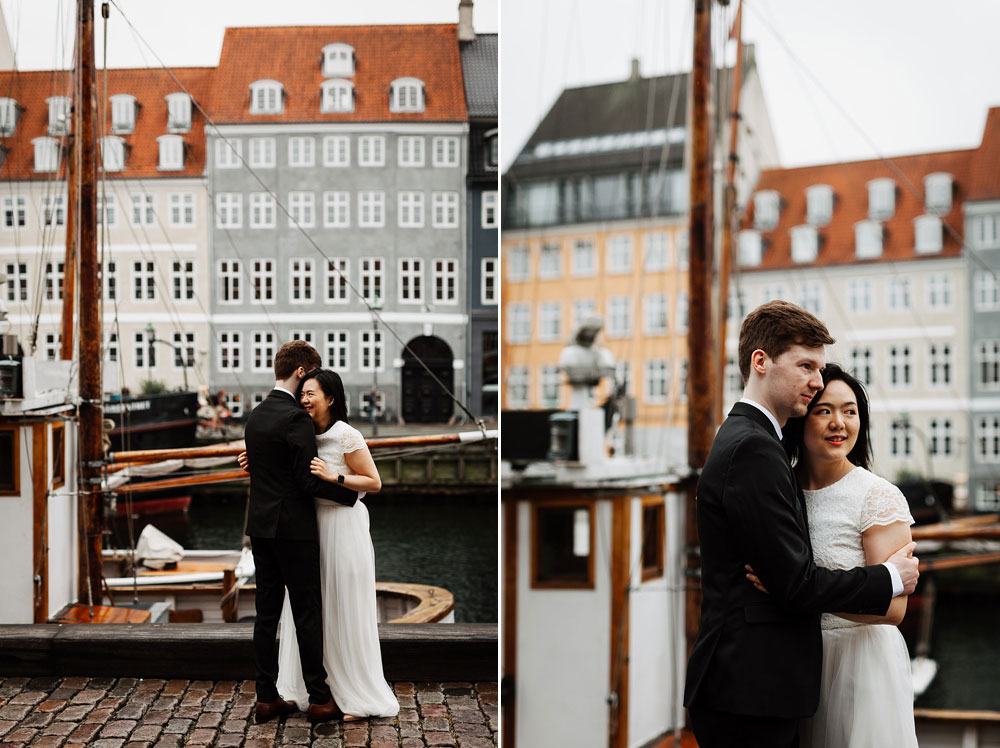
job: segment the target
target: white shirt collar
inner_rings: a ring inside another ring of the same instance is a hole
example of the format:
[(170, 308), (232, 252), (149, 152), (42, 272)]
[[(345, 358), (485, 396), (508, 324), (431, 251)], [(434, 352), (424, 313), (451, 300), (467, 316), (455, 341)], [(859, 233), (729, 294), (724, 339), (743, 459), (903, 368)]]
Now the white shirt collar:
[(782, 438), (782, 430), (775, 416), (766, 408), (762, 405), (748, 398), (744, 397), (739, 400), (756, 408), (766, 415), (773, 426), (780, 442)]
[(295, 394), (284, 388), (280, 386), (275, 385), (273, 389), (283, 392), (291, 396), (294, 401), (295, 399)]

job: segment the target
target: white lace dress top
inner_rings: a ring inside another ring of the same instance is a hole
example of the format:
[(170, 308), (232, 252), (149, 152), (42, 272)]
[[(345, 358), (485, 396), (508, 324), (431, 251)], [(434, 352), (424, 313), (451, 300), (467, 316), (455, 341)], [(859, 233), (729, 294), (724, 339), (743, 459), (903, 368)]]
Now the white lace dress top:
[[(914, 523), (905, 498), (897, 487), (885, 479), (860, 467), (856, 468), (836, 482), (819, 490), (803, 490), (807, 509), (809, 529), (815, 562), (820, 567), (845, 570), (867, 565), (861, 535), (873, 526), (885, 526), (901, 520), (909, 525)], [(824, 612), (821, 623), (823, 629), (843, 628), (863, 625)]]
[[(317, 435), (316, 440), (318, 456), (336, 473), (340, 473), (344, 475), (354, 475), (355, 471), (347, 465), (345, 455), (366, 447), (364, 436), (356, 429), (343, 421), (337, 421), (326, 431)], [(339, 507), (345, 509), (352, 508), (319, 499), (315, 499), (318, 505), (326, 507)], [(366, 492), (359, 492), (359, 498), (364, 498)]]

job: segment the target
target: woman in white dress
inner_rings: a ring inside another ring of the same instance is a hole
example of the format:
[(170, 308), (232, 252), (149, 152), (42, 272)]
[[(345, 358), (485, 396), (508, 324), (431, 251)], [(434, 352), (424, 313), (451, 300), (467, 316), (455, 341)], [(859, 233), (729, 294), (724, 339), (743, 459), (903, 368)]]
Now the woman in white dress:
[[(319, 536), (324, 658), (328, 684), (345, 721), (397, 715), (400, 706), (384, 677), (377, 626), (374, 551), (369, 532), (369, 512), (361, 499), (352, 507), (316, 499)], [(340, 377), (333, 371), (320, 369), (307, 373), (299, 388), (298, 399), (315, 424), (318, 456), (313, 462), (310, 470), (320, 478), (360, 492), (375, 493), (381, 489), (381, 480), (363, 436), (348, 424), (345, 391)], [(281, 698), (294, 702), (303, 710), (309, 703), (303, 678), (291, 610), (286, 596), (279, 626), (279, 671), (276, 685)]]
[[(811, 543), (816, 564), (833, 570), (884, 563), (893, 552), (910, 542), (912, 518), (906, 500), (894, 484), (870, 472), (869, 405), (863, 384), (835, 364), (827, 364), (823, 373), (825, 389), (814, 397), (804, 418), (789, 420), (784, 437), (806, 504)], [(885, 616), (838, 614), (822, 614), (823, 659), (820, 704), (815, 716), (799, 725), (803, 748), (917, 748), (913, 712), (913, 696), (908, 651), (897, 626), (904, 617), (907, 599), (901, 596), (894, 598)]]

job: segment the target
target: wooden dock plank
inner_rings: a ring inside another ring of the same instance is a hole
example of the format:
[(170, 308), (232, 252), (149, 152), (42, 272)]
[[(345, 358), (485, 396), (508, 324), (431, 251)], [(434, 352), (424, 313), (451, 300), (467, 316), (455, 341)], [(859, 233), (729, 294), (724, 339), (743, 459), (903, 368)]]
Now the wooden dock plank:
[[(84, 676), (149, 677), (222, 680), (253, 678), (252, 624), (149, 623), (145, 624), (64, 625), (54, 624), (0, 626), (0, 674), (7, 676)], [(495, 681), (498, 676), (498, 628), (496, 624), (387, 624), (378, 626), (386, 678), (395, 681)]]

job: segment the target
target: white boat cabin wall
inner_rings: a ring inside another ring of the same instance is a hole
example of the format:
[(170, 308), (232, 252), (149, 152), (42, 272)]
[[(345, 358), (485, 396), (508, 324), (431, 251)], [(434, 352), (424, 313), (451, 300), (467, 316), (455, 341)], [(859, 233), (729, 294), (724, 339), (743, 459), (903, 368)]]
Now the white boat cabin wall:
[(47, 381), (46, 372), (58, 377), (60, 366), (71, 362), (39, 361), (26, 357), (21, 361), (24, 365), (24, 397), (0, 397), (0, 545), (3, 549), (3, 572), (0, 576), (0, 624), (43, 623), (64, 607), (76, 601), (78, 580), (77, 499), (77, 425), (69, 391), (49, 388), (38, 392), (35, 382)]
[(520, 748), (572, 745), (577, 748), (634, 748), (670, 732), (684, 719), (681, 705), (686, 654), (684, 634), (683, 549), (684, 500), (681, 494), (605, 488), (599, 492), (573, 489), (505, 492), (505, 512), (506, 574), (516, 585), (505, 582), (505, 627), (513, 627), (513, 636), (505, 635), (504, 674), (508, 691), (513, 688), (513, 744)]

